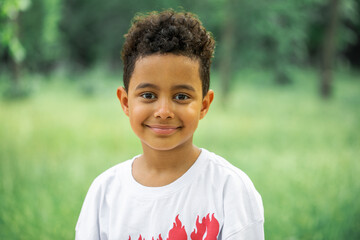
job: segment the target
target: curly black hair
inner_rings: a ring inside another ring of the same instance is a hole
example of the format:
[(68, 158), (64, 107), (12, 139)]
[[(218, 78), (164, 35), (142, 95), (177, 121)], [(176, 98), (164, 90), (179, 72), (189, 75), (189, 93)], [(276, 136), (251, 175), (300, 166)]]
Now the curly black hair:
[(125, 90), (128, 92), (129, 82), (135, 67), (135, 63), (139, 58), (155, 54), (165, 54), (170, 53), (178, 55), (183, 55), (199, 61), (200, 65), (200, 78), (202, 82), (202, 88), (203, 96), (205, 96), (209, 89), (210, 79), (210, 68), (215, 46), (215, 42), (212, 34), (205, 29), (196, 15), (188, 12), (176, 12), (171, 9), (160, 12), (151, 12), (145, 15), (139, 15), (134, 18), (131, 26), (127, 34), (125, 34), (125, 42), (122, 51), (122, 58), (124, 66), (123, 79)]

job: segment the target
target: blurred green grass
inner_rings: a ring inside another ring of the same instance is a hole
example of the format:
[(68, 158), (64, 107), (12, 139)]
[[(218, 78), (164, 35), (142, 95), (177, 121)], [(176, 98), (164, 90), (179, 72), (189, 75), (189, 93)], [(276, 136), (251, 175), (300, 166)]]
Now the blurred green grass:
[[(194, 140), (196, 145), (206, 148), (226, 158), (248, 174), (263, 197), (265, 212), (265, 233), (267, 239), (360, 239), (360, 183), (358, 176), (360, 172), (360, 78), (358, 73), (338, 72), (336, 76), (334, 97), (326, 102), (317, 95), (317, 75), (311, 70), (293, 71), (294, 84), (286, 86), (278, 86), (274, 84), (266, 71), (244, 70), (237, 74), (237, 79), (225, 103), (220, 102), (219, 80), (216, 73), (213, 74), (213, 87), (215, 91), (215, 101), (206, 118), (201, 121)], [(88, 73), (73, 75), (59, 73), (46, 77), (39, 75), (29, 75), (23, 80), (31, 83), (33, 94), (30, 98), (15, 101), (1, 100), (0, 105), (0, 239), (73, 239), (75, 226), (82, 203), (91, 181), (104, 170), (141, 152), (140, 144), (133, 133), (116, 97), (116, 87), (121, 84), (121, 75), (108, 73), (100, 68)]]

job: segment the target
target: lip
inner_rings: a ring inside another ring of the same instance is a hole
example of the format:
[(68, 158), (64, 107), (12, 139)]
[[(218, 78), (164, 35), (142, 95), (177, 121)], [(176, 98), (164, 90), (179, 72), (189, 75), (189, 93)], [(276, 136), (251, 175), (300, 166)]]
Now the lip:
[(163, 125), (144, 125), (153, 131), (155, 133), (161, 135), (168, 135), (172, 134), (182, 127), (175, 126)]

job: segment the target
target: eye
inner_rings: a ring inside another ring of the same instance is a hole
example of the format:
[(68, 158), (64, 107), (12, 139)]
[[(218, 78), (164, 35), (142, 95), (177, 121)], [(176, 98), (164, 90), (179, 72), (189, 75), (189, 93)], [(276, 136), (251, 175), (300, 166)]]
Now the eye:
[(190, 98), (187, 94), (179, 93), (180, 94), (176, 94), (174, 97), (175, 100), (183, 101), (186, 100), (190, 99)]
[(142, 98), (151, 100), (156, 98), (156, 95), (150, 92), (147, 92), (143, 93), (140, 95)]

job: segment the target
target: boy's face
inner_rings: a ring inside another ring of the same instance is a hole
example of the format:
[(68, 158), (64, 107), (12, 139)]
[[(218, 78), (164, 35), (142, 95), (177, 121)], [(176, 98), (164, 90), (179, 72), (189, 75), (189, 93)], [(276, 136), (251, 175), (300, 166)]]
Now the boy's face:
[(185, 56), (170, 54), (164, 55), (151, 55), (140, 59), (136, 62), (134, 71), (130, 80), (129, 88), (127, 94), (123, 87), (118, 88), (117, 94), (126, 115), (129, 116), (131, 126), (136, 135), (140, 138), (142, 144), (156, 150), (171, 150), (183, 146), (187, 144), (192, 146), (192, 141), (193, 135), (198, 125), (198, 121), (205, 116), (213, 99), (214, 94), (211, 89), (203, 99), (202, 95), (202, 83), (199, 74), (199, 62)]

